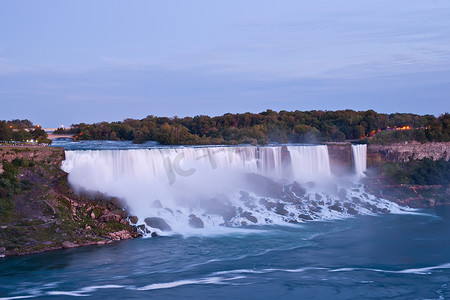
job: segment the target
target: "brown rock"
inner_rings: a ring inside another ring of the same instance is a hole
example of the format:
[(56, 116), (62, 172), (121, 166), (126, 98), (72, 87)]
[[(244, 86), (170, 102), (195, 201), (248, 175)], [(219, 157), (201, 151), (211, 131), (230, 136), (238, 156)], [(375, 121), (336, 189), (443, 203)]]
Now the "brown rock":
[(121, 219), (121, 216), (117, 214), (111, 212), (111, 213), (106, 214), (99, 217), (99, 220), (102, 222), (117, 221), (118, 223)]
[(139, 220), (137, 216), (130, 216), (130, 222), (134, 224), (136, 224)]
[(71, 248), (77, 247), (80, 246), (74, 243), (69, 241), (66, 241), (62, 243), (62, 247), (66, 249)]

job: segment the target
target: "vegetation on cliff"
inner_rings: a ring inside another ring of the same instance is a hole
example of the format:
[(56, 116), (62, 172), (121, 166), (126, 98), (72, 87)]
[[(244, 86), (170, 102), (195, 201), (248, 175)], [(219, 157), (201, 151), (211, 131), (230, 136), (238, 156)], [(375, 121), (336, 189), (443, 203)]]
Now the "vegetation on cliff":
[(424, 158), (420, 160), (409, 160), (411, 161), (401, 163), (397, 162), (388, 162), (382, 166), (382, 171), (383, 175), (389, 178), (394, 182), (398, 184), (425, 185), (446, 185), (450, 184), (450, 162), (443, 159), (437, 160), (435, 161), (429, 158)]
[(370, 142), (385, 143), (407, 140), (416, 140), (421, 142), (434, 141), (450, 141), (450, 114), (445, 114), (437, 118), (431, 115), (422, 115), (400, 113), (390, 114), (380, 114), (371, 110), (357, 112), (352, 110), (334, 111), (277, 111), (268, 110), (260, 113), (226, 114), (218, 117), (200, 116), (180, 118), (174, 118), (149, 116), (141, 120), (127, 119), (121, 122), (104, 122), (93, 124), (76, 124), (67, 130), (59, 129), (54, 133), (64, 133), (69, 132), (75, 134), (77, 139), (84, 140), (133, 140), (136, 144), (151, 140), (164, 144), (265, 144), (273, 142), (284, 143), (290, 142), (294, 143), (339, 141), (372, 138)]
[(406, 162), (386, 162), (379, 166), (371, 168), (368, 172), (369, 176), (365, 178), (366, 188), (369, 192), (379, 197), (387, 199), (402, 205), (406, 205), (417, 208), (426, 208), (450, 205), (450, 162), (443, 159), (435, 160), (427, 158), (413, 160), (413, 158)]
[(47, 147), (39, 148), (24, 148), (0, 147), (0, 255), (14, 255), (93, 244), (102, 244), (117, 240), (131, 238), (137, 236), (135, 229), (131, 227), (126, 219), (125, 212), (107, 198), (100, 196), (92, 199), (82, 195), (75, 195), (69, 187), (67, 181), (67, 174), (58, 167), (64, 158), (64, 149)]

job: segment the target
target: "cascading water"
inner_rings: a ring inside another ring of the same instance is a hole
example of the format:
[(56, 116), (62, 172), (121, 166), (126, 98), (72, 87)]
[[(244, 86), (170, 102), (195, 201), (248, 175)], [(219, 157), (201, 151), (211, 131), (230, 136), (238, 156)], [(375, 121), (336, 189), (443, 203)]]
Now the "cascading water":
[[(305, 220), (338, 218), (358, 214), (367, 214), (398, 209), (394, 204), (365, 193), (362, 185), (348, 180), (334, 178), (330, 170), (327, 146), (301, 146), (243, 147), (187, 147), (122, 150), (106, 150), (66, 151), (66, 158), (61, 168), (69, 174), (69, 183), (78, 192), (99, 192), (123, 199), (129, 212), (139, 218), (139, 224), (145, 224), (160, 234), (167, 231), (185, 234), (199, 234), (199, 228), (204, 228), (202, 232), (214, 232), (241, 225), (297, 223)], [(362, 172), (365, 159), (361, 154), (365, 149), (357, 148), (358, 173)]]
[(331, 175), (329, 158), (327, 146), (323, 145), (318, 146), (287, 146), (290, 156), (292, 163), (292, 167), (294, 179), (300, 180), (328, 179)]
[(366, 164), (367, 150), (367, 145), (363, 144), (364, 145), (352, 145), (352, 155), (354, 167), (355, 172), (357, 176), (362, 177), (364, 176), (364, 172), (365, 172), (367, 168)]

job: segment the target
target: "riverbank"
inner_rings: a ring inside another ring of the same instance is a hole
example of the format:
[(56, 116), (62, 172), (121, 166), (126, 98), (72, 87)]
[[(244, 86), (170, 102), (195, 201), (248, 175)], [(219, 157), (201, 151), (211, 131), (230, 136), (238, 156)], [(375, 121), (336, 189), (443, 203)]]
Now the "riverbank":
[(13, 147), (0, 147), (0, 256), (21, 255), (59, 249), (91, 245), (102, 245), (125, 239), (135, 238), (139, 236), (135, 229), (127, 221), (125, 212), (120, 208), (116, 199), (106, 198), (100, 195), (91, 199), (87, 197), (74, 194), (67, 182), (67, 174), (60, 169), (60, 165), (64, 158), (64, 149), (52, 147), (33, 148)]

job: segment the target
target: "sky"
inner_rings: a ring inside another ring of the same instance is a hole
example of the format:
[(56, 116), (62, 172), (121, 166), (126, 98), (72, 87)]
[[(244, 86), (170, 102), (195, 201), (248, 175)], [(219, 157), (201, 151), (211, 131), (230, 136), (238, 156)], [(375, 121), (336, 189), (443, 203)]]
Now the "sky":
[(450, 111), (450, 0), (316, 0), (312, 1), (292, 0), (265, 1), (261, 0), (170, 0), (164, 1), (142, 0), (71, 0), (26, 0), (18, 1), (0, 0), (0, 120), (28, 119), (45, 127), (55, 127), (84, 122), (118, 121), (128, 118), (143, 118), (148, 115), (169, 116), (221, 115), (225, 113), (258, 112), (267, 110), (335, 110), (339, 109), (372, 110), (384, 113), (404, 112), (439, 115)]

